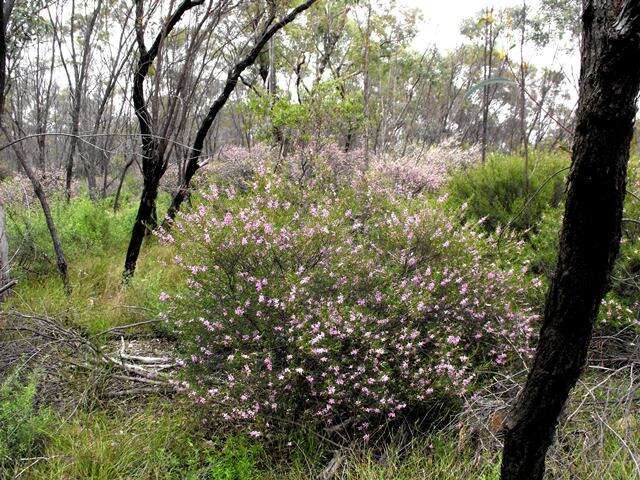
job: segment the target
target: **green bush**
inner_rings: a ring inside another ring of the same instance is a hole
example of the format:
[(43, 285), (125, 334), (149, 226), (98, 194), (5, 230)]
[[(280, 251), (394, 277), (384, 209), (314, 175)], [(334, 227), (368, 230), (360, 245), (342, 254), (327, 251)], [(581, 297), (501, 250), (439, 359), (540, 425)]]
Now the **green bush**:
[[(475, 220), (484, 219), (484, 226), (490, 231), (507, 226), (518, 231), (523, 231), (537, 226), (544, 212), (550, 208), (559, 206), (562, 201), (566, 171), (562, 170), (568, 166), (568, 160), (561, 156), (531, 156), (529, 177), (530, 183), (529, 189), (525, 189), (524, 162), (521, 157), (501, 155), (493, 155), (485, 164), (456, 173), (449, 184), (449, 189), (451, 202), (456, 205), (467, 203), (466, 216)], [(535, 193), (534, 197), (527, 203), (527, 199)]]
[[(69, 203), (59, 197), (51, 200), (52, 215), (66, 256), (71, 258), (75, 256), (88, 254), (101, 255), (105, 252), (121, 245), (125, 240), (136, 213), (132, 204), (114, 213), (105, 200), (95, 203), (85, 196), (74, 199)], [(42, 212), (39, 205), (35, 205), (31, 208), (25, 209), (20, 206), (11, 205), (7, 210), (9, 243), (11, 251), (16, 251), (21, 263), (36, 271), (46, 271), (55, 267), (54, 256), (51, 237)]]
[[(479, 233), (472, 224), (462, 225), (449, 216), (426, 193), (407, 200), (406, 196), (360, 179), (342, 187), (319, 174), (306, 184), (264, 172), (273, 170), (265, 167), (245, 192), (213, 185), (195, 211), (180, 216), (171, 232), (157, 232), (164, 241), (180, 248), (175, 261), (188, 274), (183, 289), (161, 294), (185, 348), (185, 391), (198, 403), (215, 412), (210, 416), (246, 430), (255, 438), (287, 425), (282, 419), (331, 426), (348, 420), (365, 437), (378, 426), (398, 418), (421, 418), (435, 404), (456, 405), (460, 398), (478, 387), (484, 375), (478, 372), (511, 369), (531, 352), (536, 317), (526, 300), (536, 285), (527, 286), (520, 269), (501, 270), (501, 259), (493, 255), (497, 247), (495, 237)], [(504, 257), (509, 254), (512, 242), (503, 241)]]
[(14, 372), (5, 379), (0, 386), (0, 477), (7, 475), (20, 463), (20, 459), (37, 455), (47, 437), (47, 432), (52, 420), (50, 412), (46, 409), (38, 409), (35, 402), (36, 384), (34, 376), (25, 383), (21, 382), (19, 378), (19, 372)]
[[(68, 203), (61, 197), (53, 196), (50, 200), (52, 214), (67, 260), (71, 262), (76, 258), (89, 256), (98, 257), (112, 256), (114, 251), (126, 248), (137, 209), (137, 201), (121, 202), (121, 208), (114, 212), (111, 198), (94, 202), (86, 196), (75, 197)], [(55, 260), (51, 238), (45, 219), (39, 204), (35, 204), (25, 209), (23, 205), (8, 205), (6, 209), (8, 234), (10, 250), (17, 253), (18, 264), (25, 266), (27, 271), (38, 273), (46, 273), (55, 271)], [(158, 211), (160, 216), (164, 212), (168, 196), (163, 194), (159, 200)]]
[[(611, 290), (603, 302), (600, 312), (599, 321), (619, 327), (630, 325), (638, 325), (637, 317), (640, 306), (640, 243), (636, 237), (625, 235), (622, 240), (620, 253), (616, 263), (612, 279)], [(560, 209), (546, 211), (543, 215), (536, 232), (530, 236), (526, 244), (523, 257), (529, 259), (531, 272), (540, 276), (548, 282), (554, 274), (556, 265), (559, 235), (562, 224), (562, 213)]]

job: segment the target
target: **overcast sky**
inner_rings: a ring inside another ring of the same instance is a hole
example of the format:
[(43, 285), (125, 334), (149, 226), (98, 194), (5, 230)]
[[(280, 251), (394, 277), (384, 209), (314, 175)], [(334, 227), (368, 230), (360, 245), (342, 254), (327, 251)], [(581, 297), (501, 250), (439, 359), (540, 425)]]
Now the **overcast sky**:
[[(437, 43), (439, 47), (449, 49), (455, 47), (461, 41), (460, 28), (462, 20), (475, 14), (480, 10), (487, 7), (493, 7), (497, 9), (521, 5), (523, 0), (398, 0), (398, 4), (421, 9), (425, 20), (422, 26), (420, 36), (421, 40), (430, 43)], [(536, 6), (537, 0), (528, 0), (527, 4), (532, 7)]]
[[(522, 5), (522, 0), (397, 0), (399, 6), (418, 8), (422, 11), (424, 20), (419, 27), (419, 33), (416, 43), (416, 48), (420, 49), (434, 43), (441, 49), (452, 49), (464, 41), (460, 31), (460, 27), (463, 20), (478, 13), (482, 8), (493, 7), (497, 10), (502, 8)], [(558, 45), (552, 45), (542, 50), (538, 50), (531, 46), (524, 52), (530, 61), (540, 66), (547, 66), (562, 70), (565, 75), (569, 80), (569, 91), (572, 96), (577, 95), (577, 81), (579, 74), (579, 57), (576, 52), (570, 56), (558, 49)], [(532, 8), (537, 8), (538, 0), (527, 0), (527, 5)]]

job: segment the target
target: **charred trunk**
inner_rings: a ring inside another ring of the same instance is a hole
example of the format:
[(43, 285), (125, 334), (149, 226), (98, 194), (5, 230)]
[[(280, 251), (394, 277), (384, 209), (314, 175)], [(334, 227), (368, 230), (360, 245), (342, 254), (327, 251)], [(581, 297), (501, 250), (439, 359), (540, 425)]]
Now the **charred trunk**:
[(640, 79), (640, 3), (635, 0), (584, 0), (582, 60), (579, 104), (564, 218), (560, 239), (558, 263), (547, 300), (538, 348), (526, 383), (507, 422), (502, 468), (502, 480), (541, 480), (544, 474), (546, 453), (552, 442), (559, 415), (584, 366), (591, 337), (601, 301), (609, 286), (612, 269), (619, 249), (627, 167)]
[(132, 277), (135, 271), (137, 261), (144, 238), (154, 229), (157, 223), (156, 214), (156, 202), (158, 194), (158, 189), (159, 179), (153, 179), (145, 182), (142, 193), (126, 256), (124, 275), (125, 279)]

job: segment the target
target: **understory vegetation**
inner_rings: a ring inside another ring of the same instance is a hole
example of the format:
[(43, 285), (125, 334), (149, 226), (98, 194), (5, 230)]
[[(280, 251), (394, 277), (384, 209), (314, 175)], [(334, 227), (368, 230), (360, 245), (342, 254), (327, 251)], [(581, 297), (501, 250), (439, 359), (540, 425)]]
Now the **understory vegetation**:
[[(498, 479), (501, 424), (522, 382), (535, 345), (547, 285), (553, 272), (568, 159), (563, 154), (533, 153), (528, 185), (524, 187), (521, 157), (494, 154), (482, 165), (475, 154), (455, 152), (451, 146), (419, 156), (385, 156), (366, 162), (359, 152), (302, 151), (285, 159), (265, 146), (248, 151), (234, 146), (208, 167), (187, 207), (170, 228), (159, 228), (146, 241), (135, 277), (123, 284), (120, 269), (135, 212), (137, 178), (126, 184), (116, 209), (113, 196), (94, 203), (81, 191), (68, 203), (54, 184), (50, 189), (53, 216), (68, 257), (72, 293), (67, 295), (57, 274), (44, 219), (30, 197), (20, 196), (19, 176), (2, 182), (16, 289), (3, 301), (0, 403), (0, 477), (39, 479), (307, 479), (311, 478), (384, 479)], [(640, 228), (628, 222), (611, 291), (604, 302), (587, 370), (566, 409), (549, 465), (549, 479), (630, 479), (638, 476), (637, 346), (640, 304)], [(640, 199), (628, 194), (624, 218), (640, 218)], [(637, 160), (632, 161), (629, 192), (640, 192)], [(444, 155), (459, 156), (444, 170), (434, 163)], [(164, 214), (169, 197), (163, 192), (157, 209)]]

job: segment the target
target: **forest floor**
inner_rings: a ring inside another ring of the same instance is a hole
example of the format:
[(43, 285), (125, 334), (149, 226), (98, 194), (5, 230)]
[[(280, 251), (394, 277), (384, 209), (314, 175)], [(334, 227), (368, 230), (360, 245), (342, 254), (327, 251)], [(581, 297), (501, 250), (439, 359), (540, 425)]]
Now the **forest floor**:
[[(140, 372), (127, 372), (133, 380), (115, 378), (111, 368), (87, 373), (68, 370), (64, 379), (41, 384), (46, 394), (59, 397), (42, 455), (22, 458), (14, 478), (35, 479), (153, 479), (157, 478), (212, 479), (304, 479), (341, 478), (357, 480), (444, 479), (497, 479), (499, 470), (499, 442), (492, 430), (490, 412), (496, 407), (488, 397), (475, 413), (478, 418), (462, 417), (440, 431), (418, 436), (399, 435), (383, 446), (372, 447), (348, 442), (339, 449), (311, 432), (295, 432), (285, 443), (295, 442), (295, 447), (279, 452), (265, 449), (258, 441), (246, 437), (226, 436), (224, 432), (200, 432), (197, 416), (189, 402), (146, 383)], [(146, 372), (154, 369), (149, 359), (172, 363), (172, 342), (154, 328), (152, 305), (156, 286), (176, 272), (151, 265), (170, 254), (161, 247), (153, 246), (146, 251), (137, 278), (126, 288), (119, 285), (119, 262), (92, 258), (82, 259), (71, 268), (83, 278), (70, 298), (65, 298), (55, 277), (19, 286), (5, 308), (53, 318), (95, 340), (104, 353), (112, 357), (126, 357), (125, 363), (137, 363)], [(640, 368), (639, 351), (615, 346), (621, 337), (601, 338), (592, 355), (593, 363), (575, 393), (565, 416), (558, 443), (551, 456), (551, 478), (638, 479), (635, 461), (639, 446), (635, 373)], [(54, 369), (54, 365), (44, 361), (39, 368)], [(627, 338), (624, 345), (634, 345), (633, 338)], [(77, 357), (80, 349), (76, 346), (71, 356)], [(75, 360), (86, 360), (86, 353)]]
[[(73, 292), (67, 297), (55, 272), (40, 274), (24, 270), (12, 295), (5, 300), (2, 319), (0, 365), (23, 363), (38, 382), (34, 402), (5, 386), (0, 394), (0, 422), (7, 411), (33, 422), (33, 431), (39, 434), (37, 454), (25, 450), (6, 473), (7, 478), (102, 480), (127, 479), (301, 480), (306, 479), (393, 480), (426, 479), (458, 480), (466, 478), (499, 479), (500, 443), (499, 424), (509, 406), (504, 399), (513, 397), (524, 378), (523, 373), (500, 382), (478, 398), (476, 403), (438, 427), (417, 433), (408, 428), (392, 432), (385, 441), (371, 446), (351, 438), (338, 443), (326, 440), (322, 433), (298, 428), (268, 445), (248, 436), (202, 428), (202, 416), (189, 400), (175, 394), (167, 384), (174, 376), (176, 362), (172, 334), (158, 326), (158, 297), (164, 286), (179, 283), (182, 273), (171, 264), (172, 250), (152, 240), (145, 246), (135, 277), (126, 285), (120, 280), (125, 241), (107, 247), (97, 254), (91, 249), (72, 251), (69, 256)], [(639, 377), (640, 365), (640, 340), (637, 329), (600, 329), (593, 345), (588, 366), (565, 411), (556, 442), (549, 457), (549, 478), (555, 479), (640, 479)], [(127, 231), (127, 221), (116, 214), (108, 219), (106, 229)], [(76, 234), (96, 227), (87, 222), (71, 227)], [(135, 203), (124, 208), (131, 216)]]

